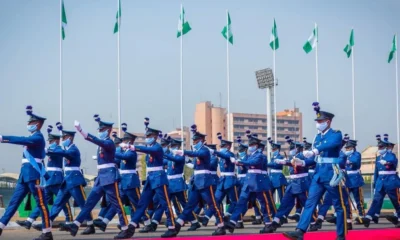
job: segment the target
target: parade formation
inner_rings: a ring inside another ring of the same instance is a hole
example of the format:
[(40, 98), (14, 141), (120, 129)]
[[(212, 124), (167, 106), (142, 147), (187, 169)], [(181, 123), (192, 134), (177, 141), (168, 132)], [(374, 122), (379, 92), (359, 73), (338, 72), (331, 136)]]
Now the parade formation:
[[(48, 128), (48, 145), (41, 131), (46, 119), (35, 114), (31, 105), (25, 109), (29, 117), (27, 128), (29, 137), (0, 136), (1, 143), (23, 145), (23, 156), (19, 179), (9, 205), (0, 221), (0, 235), (28, 193), (35, 199), (37, 206), (26, 220), (16, 222), (28, 230), (32, 228), (43, 233), (35, 240), (53, 240), (52, 223), (61, 211), (65, 212), (66, 222), (60, 225), (59, 230), (69, 232), (73, 237), (77, 234), (81, 225), (85, 220), (87, 226), (82, 235), (96, 234), (96, 228), (104, 232), (112, 219), (118, 214), (120, 232), (113, 239), (128, 239), (133, 237), (136, 231), (143, 233), (155, 232), (165, 213), (168, 230), (160, 236), (164, 238), (176, 237), (185, 225), (189, 223), (188, 231), (194, 231), (208, 224), (211, 218), (215, 216), (216, 226), (213, 236), (226, 235), (244, 227), (243, 217), (251, 206), (256, 214), (253, 224), (261, 224), (259, 234), (271, 234), (290, 220), (298, 222), (296, 230), (282, 233), (287, 239), (303, 239), (306, 232), (321, 230), (324, 221), (336, 224), (337, 240), (346, 239), (347, 232), (352, 229), (353, 223), (369, 227), (371, 222), (378, 223), (384, 197), (388, 195), (396, 211), (394, 215), (386, 217), (396, 227), (400, 227), (400, 215), (399, 194), (400, 180), (396, 171), (398, 162), (388, 135), (376, 135), (378, 150), (375, 163), (373, 203), (366, 212), (362, 189), (364, 182), (361, 172), (361, 155), (357, 150), (357, 141), (333, 128), (334, 114), (320, 110), (319, 102), (312, 105), (316, 114), (315, 122), (318, 133), (311, 144), (305, 137), (301, 143), (285, 137), (290, 150), (288, 154), (281, 150), (281, 144), (268, 137), (268, 142), (264, 142), (256, 135), (247, 130), (248, 145), (243, 144), (243, 138), (238, 136), (235, 143), (223, 138), (219, 132), (220, 147), (206, 143), (206, 135), (198, 131), (196, 125), (192, 125), (192, 147), (190, 151), (182, 148), (182, 141), (162, 134), (160, 130), (149, 127), (150, 119), (145, 117), (145, 146), (135, 145), (136, 136), (128, 131), (125, 122), (120, 126), (124, 133), (121, 139), (112, 131), (113, 123), (102, 121), (98, 115), (93, 116), (98, 125), (98, 136), (88, 133), (77, 120), (73, 123), (76, 131), (67, 131), (59, 121), (56, 126), (62, 135), (54, 134), (51, 124)], [(97, 145), (97, 165), (98, 173), (91, 191), (87, 199), (83, 190), (86, 184), (81, 171), (81, 157), (78, 147), (73, 143), (77, 131), (85, 140)], [(146, 178), (141, 180), (136, 169), (138, 152), (145, 154)], [(69, 201), (71, 196), (81, 210), (79, 215), (72, 219)], [(188, 185), (183, 174), (185, 166), (194, 170)], [(100, 200), (102, 209), (95, 220), (91, 212)], [(325, 219), (328, 210), (333, 204), (335, 212), (334, 217)], [(265, 144), (270, 144), (272, 151), (270, 157), (264, 153)], [(280, 207), (276, 207), (273, 194), (279, 195)], [(126, 215), (124, 205), (131, 209), (130, 222)], [(283, 173), (284, 165), (289, 168), (288, 181)], [(43, 223), (34, 225), (34, 220), (40, 216)], [(237, 153), (231, 150), (237, 143)], [(223, 206), (224, 201), (229, 205), (225, 210)], [(353, 209), (357, 214), (353, 219)]]

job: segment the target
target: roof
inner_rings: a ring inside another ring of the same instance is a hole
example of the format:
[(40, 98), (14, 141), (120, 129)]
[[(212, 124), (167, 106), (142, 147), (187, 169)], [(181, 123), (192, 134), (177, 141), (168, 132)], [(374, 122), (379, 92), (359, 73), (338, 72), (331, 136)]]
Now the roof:
[[(0, 174), (0, 181), (11, 182), (17, 182), (19, 177), (19, 174), (15, 173), (4, 173)], [(84, 177), (87, 182), (94, 181), (94, 178), (97, 176), (85, 174), (84, 173)]]

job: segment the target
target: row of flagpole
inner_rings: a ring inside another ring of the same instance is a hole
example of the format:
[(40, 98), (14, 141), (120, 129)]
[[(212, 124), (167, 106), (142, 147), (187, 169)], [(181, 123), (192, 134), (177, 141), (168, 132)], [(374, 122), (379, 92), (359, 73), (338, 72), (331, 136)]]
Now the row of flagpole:
[[(228, 10), (226, 10), (226, 25), (223, 29), (222, 34), (226, 40), (226, 55), (227, 99), (227, 132), (228, 130), (227, 138), (232, 141), (231, 131), (230, 104), (230, 86), (229, 49), (229, 43), (233, 44), (233, 35), (231, 29), (231, 20)], [(185, 17), (184, 7), (181, 3), (180, 16), (178, 26), (178, 32), (177, 37), (180, 38), (180, 103), (181, 125), (181, 140), (184, 141), (183, 126), (183, 36), (191, 30), (191, 28)], [(60, 106), (59, 118), (61, 122), (63, 118), (63, 66), (62, 62), (63, 58), (63, 41), (65, 38), (65, 31), (67, 24), (66, 14), (63, 0), (60, 0), (60, 54), (59, 96)], [(118, 126), (121, 126), (121, 86), (120, 63), (120, 38), (121, 16), (121, 1), (117, 0), (117, 9), (116, 22), (114, 28), (114, 33), (117, 33), (117, 80), (118, 102)], [(273, 52), (273, 72), (274, 77), (273, 81), (274, 85), (273, 89), (274, 93), (274, 137), (277, 142), (277, 120), (276, 97), (276, 51), (279, 47), (279, 41), (275, 19), (271, 34), (270, 45)], [(349, 41), (344, 50), (349, 58), (351, 55), (351, 64), (352, 74), (351, 78), (352, 84), (352, 116), (353, 138), (356, 138), (355, 102), (355, 82), (354, 59), (354, 31), (352, 28)], [(396, 97), (397, 139), (397, 143), (400, 143), (399, 95), (397, 45), (397, 35), (393, 37), (392, 47), (388, 60), (389, 64), (394, 57), (395, 59)], [(317, 102), (319, 99), (319, 83), (318, 60), (318, 28), (316, 22), (313, 32), (306, 43), (303, 47), (304, 51), (308, 53), (315, 49), (316, 95)], [(267, 97), (267, 114), (270, 103), (269, 95)], [(272, 123), (268, 120), (273, 116), (267, 116), (267, 125)], [(397, 144), (399, 154), (400, 152), (400, 145)], [(272, 134), (268, 132), (269, 138)], [(118, 134), (121, 135), (120, 129)]]

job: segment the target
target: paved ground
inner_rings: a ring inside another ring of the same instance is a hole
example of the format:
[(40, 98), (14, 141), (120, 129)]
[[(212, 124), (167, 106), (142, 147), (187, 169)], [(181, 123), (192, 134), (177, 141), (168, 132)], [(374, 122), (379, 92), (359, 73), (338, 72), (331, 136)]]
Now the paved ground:
[[(64, 232), (60, 232), (54, 228), (53, 235), (55, 240), (67, 240), (72, 239), (76, 240), (97, 239), (113, 239), (113, 236), (117, 234), (118, 230), (115, 225), (111, 225), (108, 230), (104, 233), (98, 230), (95, 235), (86, 236), (82, 236), (78, 234), (75, 238), (68, 233)], [(15, 229), (16, 230), (9, 229), (11, 230), (4, 230), (2, 235), (0, 238), (2, 240), (24, 240), (31, 239), (40, 235), (40, 233), (35, 230)], [(208, 226), (210, 227), (203, 227), (195, 232), (190, 232), (186, 231), (187, 227), (182, 228), (181, 232), (178, 236), (210, 236), (213, 231), (214, 231), (215, 227)], [(235, 230), (235, 235), (246, 234), (254, 234), (258, 233), (262, 226), (258, 225), (255, 226), (250, 223), (245, 223), (245, 229), (241, 229)], [(160, 236), (167, 229), (164, 227), (160, 227), (157, 232), (148, 234), (143, 234), (139, 233), (135, 234), (135, 238), (149, 238), (153, 237), (159, 238)], [(384, 228), (392, 228), (395, 226), (384, 219), (381, 218), (379, 224), (371, 224), (369, 229)], [(286, 224), (286, 225), (278, 229), (277, 233), (293, 230), (297, 224), (293, 223)], [(324, 222), (323, 231), (335, 231), (335, 225)], [(365, 230), (364, 226), (357, 225), (353, 225), (353, 229), (361, 229)], [(83, 231), (83, 227), (79, 230)]]

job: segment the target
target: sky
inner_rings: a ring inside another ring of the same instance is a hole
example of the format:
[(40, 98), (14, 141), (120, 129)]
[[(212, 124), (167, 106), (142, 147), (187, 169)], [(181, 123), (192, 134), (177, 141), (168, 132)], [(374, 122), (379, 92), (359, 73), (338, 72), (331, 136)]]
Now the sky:
[[(351, 59), (347, 58), (343, 49), (349, 40), (350, 30), (354, 28), (355, 45), (354, 50), (356, 138), (359, 142), (359, 149), (376, 144), (375, 134), (389, 133), (391, 141), (396, 142), (396, 97), (395, 64), (387, 62), (393, 35), (400, 32), (400, 1), (392, 0), (377, 1), (369, 0), (337, 1), (297, 0), (277, 1), (253, 0), (184, 0), (150, 0), (146, 1), (122, 0), (122, 20), (120, 36), (121, 100), (122, 122), (126, 122), (130, 132), (144, 132), (143, 117), (149, 117), (152, 127), (168, 132), (180, 126), (180, 40), (176, 38), (180, 4), (184, 4), (185, 12), (192, 29), (183, 39), (183, 53), (184, 125), (188, 126), (193, 123), (196, 102), (209, 101), (218, 106), (227, 107), (226, 52), (226, 42), (220, 33), (226, 22), (226, 9), (230, 12), (234, 44), (229, 49), (231, 97), (230, 106), (232, 112), (266, 113), (266, 95), (264, 90), (258, 89), (254, 71), (273, 66), (273, 53), (268, 44), (274, 17), (277, 24), (280, 47), (276, 52), (276, 77), (279, 81), (276, 94), (278, 112), (296, 105), (303, 114), (303, 135), (311, 139), (315, 133), (314, 113), (311, 105), (316, 99), (315, 53), (305, 54), (302, 47), (310, 35), (316, 22), (319, 28), (318, 62), (319, 68), (319, 98), (321, 109), (336, 114), (332, 127), (352, 136), (352, 110)], [(0, 135), (27, 136), (25, 105), (33, 105), (34, 113), (47, 117), (46, 125), (55, 125), (59, 118), (60, 40), (60, 10), (59, 1), (0, 0), (0, 7)], [(64, 0), (68, 23), (65, 39), (62, 43), (63, 109), (63, 123), (65, 129), (73, 129), (73, 120), (79, 120), (86, 131), (96, 134), (96, 124), (91, 116), (98, 113), (103, 120), (118, 122), (117, 81), (117, 36), (113, 34), (117, 5), (117, 0)], [(0, 172), (18, 172), (21, 162), (22, 148), (0, 143)], [(82, 153), (82, 167), (90, 174), (96, 174), (96, 163), (91, 159), (97, 148), (77, 134), (76, 143)]]

